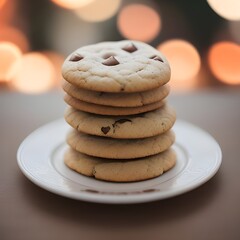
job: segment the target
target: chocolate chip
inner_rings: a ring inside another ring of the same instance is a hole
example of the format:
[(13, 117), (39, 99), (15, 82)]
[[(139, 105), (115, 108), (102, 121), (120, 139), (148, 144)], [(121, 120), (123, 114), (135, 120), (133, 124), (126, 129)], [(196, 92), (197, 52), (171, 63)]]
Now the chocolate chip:
[(112, 56), (116, 56), (116, 54), (114, 53), (105, 53), (102, 57), (105, 59), (107, 59)]
[(126, 122), (133, 122), (131, 120), (127, 119), (120, 119), (116, 121), (115, 121), (113, 125), (112, 123), (112, 125), (114, 129), (117, 125), (118, 124), (122, 124)]
[(106, 127), (102, 127), (101, 130), (105, 135), (110, 131), (110, 127), (108, 126)]
[(114, 56), (111, 56), (104, 61), (101, 63), (107, 66), (112, 66), (120, 64), (119, 63)]
[(134, 44), (132, 43), (127, 44), (124, 48), (123, 46), (122, 50), (124, 50), (130, 53), (134, 52), (138, 50)]
[(115, 121), (113, 125), (112, 123), (113, 129), (114, 134), (115, 132), (116, 127), (119, 127), (118, 124), (122, 124), (126, 122), (128, 122), (132, 123), (132, 120), (128, 119), (120, 119), (116, 121)]
[(70, 57), (69, 61), (77, 62), (78, 61), (82, 60), (84, 57), (78, 54), (74, 54)]
[(116, 123), (113, 124), (120, 123), (121, 124), (127, 122), (133, 122), (129, 119), (120, 119), (114, 122)]
[(162, 58), (156, 55), (153, 56), (149, 58), (155, 60), (157, 61), (164, 62)]

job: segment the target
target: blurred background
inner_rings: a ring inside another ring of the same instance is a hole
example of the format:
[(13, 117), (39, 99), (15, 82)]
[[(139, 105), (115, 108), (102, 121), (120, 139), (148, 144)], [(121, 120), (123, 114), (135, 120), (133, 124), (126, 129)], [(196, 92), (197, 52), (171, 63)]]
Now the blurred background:
[(27, 94), (39, 94), (58, 89), (60, 91), (62, 82), (61, 73), (61, 66), (66, 56), (79, 47), (103, 41), (115, 41), (125, 39), (132, 39), (146, 42), (157, 48), (167, 56), (172, 68), (172, 78), (171, 85), (173, 91), (191, 91), (203, 88), (240, 87), (240, 0), (197, 0), (193, 1), (185, 0), (178, 1), (148, 0), (43, 0), (0, 0), (0, 90), (21, 92)]

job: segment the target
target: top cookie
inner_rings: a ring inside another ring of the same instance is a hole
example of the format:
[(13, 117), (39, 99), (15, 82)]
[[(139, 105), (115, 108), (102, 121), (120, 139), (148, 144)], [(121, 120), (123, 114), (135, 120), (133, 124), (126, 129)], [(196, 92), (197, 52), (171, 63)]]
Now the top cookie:
[(106, 92), (141, 92), (156, 88), (165, 84), (170, 80), (170, 67), (166, 59), (161, 52), (160, 52), (146, 43), (135, 41), (123, 40), (125, 41), (113, 42), (105, 42), (87, 46), (80, 48), (67, 57), (62, 67), (62, 72), (64, 79), (80, 88), (97, 91)]

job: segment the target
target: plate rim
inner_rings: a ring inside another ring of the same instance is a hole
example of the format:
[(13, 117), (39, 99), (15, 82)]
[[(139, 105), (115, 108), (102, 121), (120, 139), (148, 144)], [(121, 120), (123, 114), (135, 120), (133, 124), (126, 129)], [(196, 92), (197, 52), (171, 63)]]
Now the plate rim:
[(30, 138), (38, 132), (45, 128), (49, 127), (65, 120), (61, 118), (56, 120), (49, 122), (41, 126), (30, 133), (21, 143), (17, 151), (17, 162), (20, 169), (23, 174), (32, 182), (39, 187), (43, 188), (43, 189), (63, 197), (67, 197), (71, 199), (80, 200), (88, 202), (100, 203), (111, 204), (131, 204), (148, 202), (165, 199), (177, 196), (183, 194), (199, 187), (204, 184), (208, 181), (216, 174), (220, 167), (222, 163), (222, 151), (219, 144), (213, 136), (209, 133), (198, 126), (184, 120), (178, 119), (177, 120), (178, 123), (188, 125), (199, 130), (209, 137), (213, 141), (215, 145), (216, 156), (216, 165), (214, 169), (209, 174), (199, 181), (199, 179), (195, 180), (192, 184), (185, 187), (181, 189), (175, 189), (174, 191), (166, 192), (159, 194), (159, 192), (149, 192), (141, 195), (137, 194), (131, 193), (131, 198), (126, 198), (127, 195), (119, 195), (101, 194), (92, 193), (81, 191), (81, 194), (78, 193), (65, 191), (61, 189), (56, 189), (42, 181), (39, 182), (37, 178), (33, 176), (31, 172), (27, 171), (24, 167), (21, 160), (21, 154), (23, 150)]

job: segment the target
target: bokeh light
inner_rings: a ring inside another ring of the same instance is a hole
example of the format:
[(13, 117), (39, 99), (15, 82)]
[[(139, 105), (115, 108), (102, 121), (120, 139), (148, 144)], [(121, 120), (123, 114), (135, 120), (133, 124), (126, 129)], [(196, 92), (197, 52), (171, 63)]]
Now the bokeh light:
[(100, 0), (95, 0), (90, 3), (76, 10), (76, 14), (82, 19), (89, 22), (95, 22), (104, 21), (110, 18), (115, 15), (119, 8), (121, 3), (121, 0), (104, 0), (98, 1)]
[(29, 44), (27, 38), (24, 34), (24, 33), (17, 29), (13, 27), (9, 26), (1, 26), (0, 35), (0, 41), (6, 41), (11, 42), (18, 46), (21, 50), (24, 53), (28, 51), (29, 49)]
[(208, 3), (215, 12), (222, 17), (229, 20), (240, 20), (240, 1), (238, 0), (207, 0)]
[(55, 71), (54, 72), (54, 78), (55, 86), (59, 87), (59, 89), (62, 85), (62, 76), (61, 72), (62, 65), (65, 59), (66, 58), (62, 55), (53, 51), (42, 51), (44, 52), (40, 52), (44, 55), (50, 60), (53, 66)]
[(2, 27), (1, 25), (6, 24), (7, 24), (12, 21), (16, 13), (16, 8), (17, 6), (16, 1), (18, 0), (0, 0), (0, 27), (1, 29)]
[(21, 65), (21, 62), (22, 54), (19, 48), (15, 45), (11, 43), (7, 42), (0, 42), (0, 83), (1, 81), (3, 82), (11, 80), (18, 72)]
[(50, 0), (54, 3), (61, 7), (69, 9), (76, 9), (84, 6), (90, 3), (95, 0)]
[(0, 10), (1, 8), (6, 2), (6, 0), (0, 0)]
[(159, 14), (152, 8), (142, 4), (132, 4), (124, 7), (119, 13), (117, 23), (119, 30), (124, 37), (129, 39), (142, 41), (147, 42), (148, 42), (154, 39), (160, 31), (161, 27), (161, 20)]
[(216, 43), (210, 48), (208, 56), (209, 65), (212, 72), (215, 77), (221, 81), (228, 84), (240, 84), (240, 46), (234, 43), (230, 42), (218, 42), (220, 43)]
[(173, 39), (165, 42), (159, 45), (158, 48), (167, 58), (170, 64), (171, 68), (171, 84), (173, 88), (181, 90), (190, 89), (194, 88), (197, 84), (196, 77), (200, 69), (201, 63), (200, 57), (195, 47), (190, 43), (184, 40), (177, 39)]
[(19, 72), (15, 78), (11, 81), (11, 86), (15, 89), (25, 93), (31, 93), (31, 94), (44, 92), (52, 88), (54, 83), (54, 68), (50, 60), (42, 54), (35, 52), (24, 54), (22, 60), (21, 68)]

